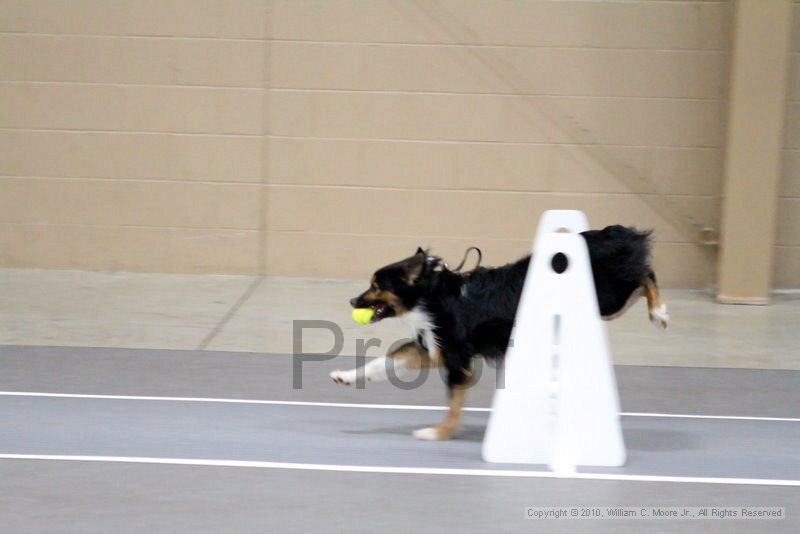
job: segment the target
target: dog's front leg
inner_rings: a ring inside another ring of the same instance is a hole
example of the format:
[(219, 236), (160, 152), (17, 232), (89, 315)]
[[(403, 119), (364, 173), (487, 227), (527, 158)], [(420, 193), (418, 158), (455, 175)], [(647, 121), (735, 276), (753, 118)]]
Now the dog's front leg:
[(451, 385), (449, 389), (449, 402), (448, 411), (444, 421), (436, 426), (416, 430), (412, 433), (414, 437), (421, 440), (442, 440), (449, 439), (459, 429), (463, 407), (465, 400), (467, 391), (472, 381), (472, 373), (469, 371), (464, 371), (465, 379), (462, 383)]
[(374, 358), (363, 367), (363, 371), (358, 368), (344, 371), (338, 370), (331, 372), (330, 376), (336, 384), (349, 385), (354, 384), (361, 371), (367, 382), (376, 382), (385, 380), (389, 377), (390, 367), (394, 375), (400, 377), (408, 370), (416, 370), (426, 367), (435, 367), (436, 363), (432, 360), (426, 351), (418, 344), (414, 342), (409, 342), (384, 357)]

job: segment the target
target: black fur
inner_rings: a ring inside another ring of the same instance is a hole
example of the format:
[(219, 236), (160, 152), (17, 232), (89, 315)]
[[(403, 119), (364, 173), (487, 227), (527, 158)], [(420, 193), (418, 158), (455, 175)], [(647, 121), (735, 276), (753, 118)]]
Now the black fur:
[[(433, 319), (435, 334), (441, 355), (448, 372), (448, 385), (452, 387), (467, 382), (472, 358), (479, 355), (489, 358), (502, 358), (506, 350), (530, 260), (529, 256), (500, 267), (490, 268), (480, 267), (463, 274), (448, 270), (438, 258), (419, 249), (415, 255), (380, 269), (374, 274), (372, 288), (350, 301), (354, 307), (372, 307), (375, 312), (375, 320), (402, 314), (421, 305)], [(616, 225), (581, 233), (588, 247), (601, 316), (611, 316), (623, 310), (631, 295), (649, 279), (656, 281), (650, 266), (650, 233)], [(417, 341), (424, 346), (424, 339)]]

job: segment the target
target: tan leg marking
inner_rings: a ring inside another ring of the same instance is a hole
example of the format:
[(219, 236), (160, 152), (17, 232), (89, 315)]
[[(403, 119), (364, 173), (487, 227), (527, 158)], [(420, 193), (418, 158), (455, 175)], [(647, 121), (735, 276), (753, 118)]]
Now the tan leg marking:
[(449, 439), (459, 429), (462, 414), (462, 410), (466, 396), (466, 393), (472, 380), (472, 374), (470, 373), (469, 378), (465, 384), (454, 387), (451, 392), (448, 411), (444, 421), (434, 427), (420, 429), (413, 432), (413, 436), (418, 439), (425, 440), (442, 440)]
[(656, 326), (663, 329), (667, 328), (669, 321), (669, 315), (666, 306), (661, 299), (658, 288), (654, 281), (648, 279), (644, 286), (650, 320)]

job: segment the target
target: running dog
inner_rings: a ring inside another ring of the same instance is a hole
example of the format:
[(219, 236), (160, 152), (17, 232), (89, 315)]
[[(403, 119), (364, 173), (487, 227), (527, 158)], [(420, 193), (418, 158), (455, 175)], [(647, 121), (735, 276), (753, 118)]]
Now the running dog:
[[(414, 431), (414, 437), (426, 440), (440, 440), (450, 438), (458, 428), (466, 392), (472, 380), (471, 364), (474, 357), (501, 359), (506, 352), (531, 256), (497, 268), (478, 267), (464, 274), (448, 268), (442, 260), (419, 247), (414, 255), (375, 271), (367, 290), (349, 301), (354, 308), (372, 308), (372, 323), (394, 316), (408, 322), (414, 333), (413, 340), (384, 357), (371, 360), (362, 370), (334, 371), (329, 375), (338, 384), (349, 385), (355, 383), (358, 372), (363, 372), (367, 381), (377, 381), (388, 377), (388, 365), (393, 365), (394, 370), (445, 367), (449, 397), (449, 410), (444, 421), (437, 426)], [(588, 247), (600, 312), (603, 319), (612, 319), (622, 314), (641, 296), (646, 296), (650, 321), (658, 327), (666, 329), (669, 319), (666, 306), (660, 298), (655, 275), (650, 265), (651, 253), (650, 233), (616, 225), (581, 233)]]

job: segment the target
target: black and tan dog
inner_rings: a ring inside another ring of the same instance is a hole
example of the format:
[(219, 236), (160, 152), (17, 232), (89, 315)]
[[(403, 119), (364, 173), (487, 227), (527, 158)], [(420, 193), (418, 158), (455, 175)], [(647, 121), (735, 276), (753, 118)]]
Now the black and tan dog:
[[(466, 391), (471, 382), (471, 365), (473, 357), (502, 358), (508, 345), (521, 293), (530, 261), (530, 256), (497, 268), (478, 268), (466, 273), (451, 271), (440, 259), (419, 248), (414, 255), (379, 269), (372, 278), (370, 288), (350, 301), (352, 307), (373, 309), (372, 323), (391, 317), (402, 318), (412, 327), (415, 339), (384, 357), (372, 360), (361, 370), (334, 371), (331, 376), (335, 382), (347, 385), (354, 383), (359, 371), (370, 381), (386, 379), (391, 364), (394, 371), (443, 366), (446, 371), (450, 402), (446, 419), (435, 427), (416, 430), (413, 435), (418, 439), (439, 440), (451, 437), (458, 427)], [(650, 233), (617, 225), (582, 233), (588, 248), (600, 312), (605, 320), (617, 317), (642, 295), (646, 297), (650, 319), (657, 327), (666, 328), (669, 319), (666, 307), (660, 300), (655, 275), (650, 265)]]

